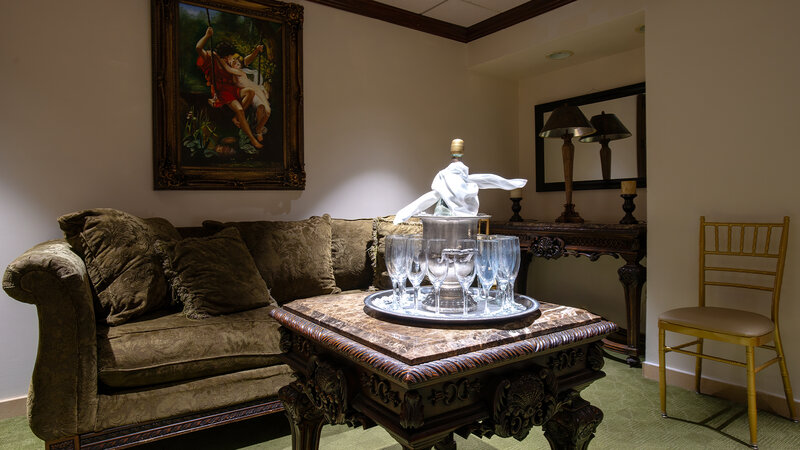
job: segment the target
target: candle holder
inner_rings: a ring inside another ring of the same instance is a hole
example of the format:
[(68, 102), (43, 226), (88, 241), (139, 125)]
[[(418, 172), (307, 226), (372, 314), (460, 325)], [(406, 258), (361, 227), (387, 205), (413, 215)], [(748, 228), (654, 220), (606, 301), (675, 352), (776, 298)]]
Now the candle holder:
[(512, 203), (512, 207), (511, 207), (513, 214), (509, 221), (512, 222), (522, 222), (523, 218), (519, 214), (521, 207), (520, 203), (522, 198), (514, 198), (510, 198)]
[(638, 224), (639, 222), (632, 214), (636, 207), (633, 200), (638, 195), (634, 193), (635, 194), (620, 194), (624, 201), (622, 208), (626, 213), (624, 217), (618, 222), (621, 224)]

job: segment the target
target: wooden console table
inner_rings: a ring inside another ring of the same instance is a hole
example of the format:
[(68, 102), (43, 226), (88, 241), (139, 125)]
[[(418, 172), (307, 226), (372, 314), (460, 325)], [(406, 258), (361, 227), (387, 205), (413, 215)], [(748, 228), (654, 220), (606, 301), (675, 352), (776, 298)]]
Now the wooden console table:
[[(640, 341), (641, 307), (641, 298), (642, 288), (646, 280), (646, 268), (639, 263), (646, 255), (646, 223), (627, 225), (620, 224), (574, 223), (553, 223), (524, 221), (522, 222), (490, 222), (490, 233), (518, 236), (523, 253), (520, 270), (520, 274), (527, 274), (527, 270), (533, 256), (553, 259), (569, 255), (588, 257), (592, 261), (596, 261), (600, 256), (607, 255), (617, 258), (622, 257), (626, 263), (618, 270), (619, 280), (623, 284), (626, 310), (626, 328), (603, 342), (607, 349), (627, 355), (626, 361), (632, 367), (641, 367), (641, 358), (644, 352), (644, 347)], [(517, 288), (520, 293), (526, 294), (527, 276), (519, 276)]]
[(604, 363), (601, 340), (616, 328), (614, 324), (581, 309), (541, 302), (540, 314), (514, 323), (465, 329), (419, 327), (380, 320), (367, 314), (364, 309), (364, 292), (297, 300), (269, 312), (282, 325), (280, 342), (285, 360), (295, 372), (298, 380), (280, 389), (279, 395), (291, 424), (293, 449), (314, 450), (318, 448), (321, 428), (325, 423), (369, 427), (377, 424), (385, 429), (406, 449), (456, 449), (452, 434), (525, 438), (534, 426), (540, 426), (553, 449), (585, 449), (603, 417), (601, 410), (580, 397), (580, 391), (605, 374), (601, 370)]

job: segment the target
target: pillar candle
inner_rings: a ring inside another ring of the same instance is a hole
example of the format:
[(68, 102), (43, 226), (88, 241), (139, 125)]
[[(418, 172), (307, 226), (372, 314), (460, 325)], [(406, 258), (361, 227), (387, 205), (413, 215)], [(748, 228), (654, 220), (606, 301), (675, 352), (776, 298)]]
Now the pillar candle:
[(621, 188), (622, 194), (635, 194), (636, 192), (636, 181), (634, 180), (627, 180), (621, 182)]
[(510, 198), (522, 198), (522, 190), (521, 188), (517, 188), (510, 191)]

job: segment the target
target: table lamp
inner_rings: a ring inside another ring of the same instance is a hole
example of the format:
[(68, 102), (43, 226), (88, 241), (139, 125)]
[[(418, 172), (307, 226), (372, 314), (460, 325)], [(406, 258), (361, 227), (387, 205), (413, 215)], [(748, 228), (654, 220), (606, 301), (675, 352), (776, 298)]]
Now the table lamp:
[(616, 116), (615, 114), (608, 114), (602, 111), (600, 115), (593, 116), (590, 120), (590, 124), (597, 132), (580, 138), (580, 142), (587, 143), (599, 141), (601, 145), (600, 154), (602, 174), (603, 180), (610, 180), (611, 162), (611, 150), (608, 144), (611, 141), (626, 138), (632, 135)]
[(557, 218), (555, 222), (580, 223), (584, 221), (575, 210), (572, 201), (572, 187), (574, 147), (571, 141), (573, 136), (579, 137), (586, 136), (594, 132), (595, 130), (578, 107), (564, 104), (553, 111), (539, 134), (543, 138), (563, 138), (562, 148), (566, 201), (562, 214)]

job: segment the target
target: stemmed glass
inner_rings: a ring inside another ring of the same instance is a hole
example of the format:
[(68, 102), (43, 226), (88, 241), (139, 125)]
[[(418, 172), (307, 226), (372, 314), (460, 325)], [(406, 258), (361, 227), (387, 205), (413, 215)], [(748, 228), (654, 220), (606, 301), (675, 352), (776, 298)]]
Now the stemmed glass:
[(408, 274), (408, 266), (407, 247), (406, 242), (409, 237), (402, 235), (390, 235), (385, 237), (385, 260), (387, 271), (392, 281), (393, 289), (393, 296), (392, 309), (398, 309), (401, 301), (403, 292), (405, 289), (405, 281)]
[(419, 296), (420, 286), (426, 274), (427, 267), (425, 242), (420, 235), (414, 235), (407, 240), (408, 262), (409, 260), (408, 274), (408, 278), (414, 289), (414, 297), (413, 310), (419, 310)]
[(468, 293), (469, 287), (474, 281), (476, 274), (476, 263), (477, 243), (475, 239), (462, 239), (457, 241), (458, 249), (454, 256), (454, 269), (458, 280), (461, 286), (464, 307), (463, 312), (466, 316), (468, 312)]
[(513, 285), (518, 273), (520, 261), (520, 250), (518, 237), (512, 236), (498, 236), (498, 265), (497, 280), (499, 289), (502, 293), (502, 307), (504, 311), (510, 310), (513, 302)]
[(491, 287), (495, 282), (495, 278), (497, 270), (497, 250), (498, 242), (490, 236), (483, 235), (479, 235), (477, 241), (477, 247), (476, 270), (483, 297), (484, 297), (488, 305), (490, 298), (489, 292)]
[(449, 263), (448, 255), (445, 253), (446, 247), (446, 239), (429, 239), (427, 242), (426, 255), (427, 275), (434, 289), (435, 311), (438, 315), (440, 312), (440, 289), (447, 275)]

